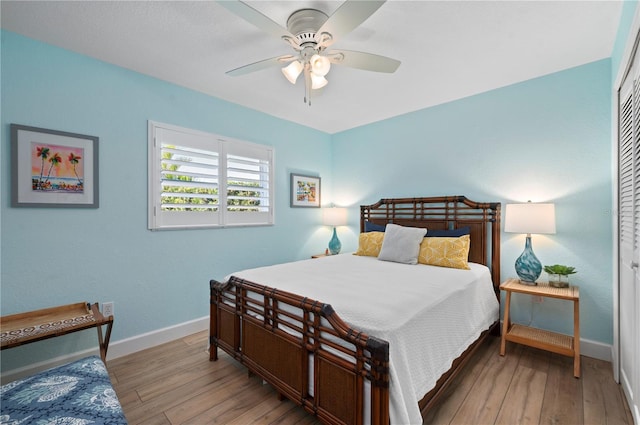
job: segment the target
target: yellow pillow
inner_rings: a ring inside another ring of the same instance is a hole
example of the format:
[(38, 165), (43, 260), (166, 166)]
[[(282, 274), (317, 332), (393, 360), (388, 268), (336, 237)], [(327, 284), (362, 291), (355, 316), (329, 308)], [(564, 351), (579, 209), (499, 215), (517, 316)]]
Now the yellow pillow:
[(421, 244), (418, 259), (418, 263), (437, 266), (462, 269), (470, 269), (468, 265), (468, 258), (470, 243), (470, 235), (464, 235), (459, 237), (425, 237)]
[(363, 256), (367, 256), (378, 257), (381, 249), (384, 236), (384, 232), (367, 232), (365, 233), (361, 233), (359, 237), (359, 244), (358, 249), (355, 253), (355, 255)]

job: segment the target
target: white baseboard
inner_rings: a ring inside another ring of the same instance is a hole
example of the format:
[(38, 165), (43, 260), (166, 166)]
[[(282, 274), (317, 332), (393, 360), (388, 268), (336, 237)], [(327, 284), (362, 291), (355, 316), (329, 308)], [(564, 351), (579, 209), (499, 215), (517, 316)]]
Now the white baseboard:
[(606, 361), (611, 362), (612, 360), (612, 345), (586, 339), (580, 339), (580, 347), (581, 355)]
[(107, 361), (111, 360), (149, 348), (169, 342), (208, 329), (209, 325), (209, 316), (208, 316), (176, 325), (110, 343), (107, 357)]
[[(110, 342), (107, 357), (107, 361), (112, 360), (139, 351), (159, 345), (208, 329), (209, 325), (209, 316), (197, 319), (132, 337), (122, 340)], [(96, 348), (76, 352), (49, 360), (33, 364), (3, 373), (1, 377), (1, 385), (39, 372), (54, 367), (77, 360), (78, 359), (92, 355), (99, 355), (99, 350)]]

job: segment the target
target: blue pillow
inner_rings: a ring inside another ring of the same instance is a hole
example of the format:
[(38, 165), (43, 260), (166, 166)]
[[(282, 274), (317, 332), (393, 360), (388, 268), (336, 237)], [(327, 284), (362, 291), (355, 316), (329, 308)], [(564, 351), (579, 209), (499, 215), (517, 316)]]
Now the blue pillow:
[(384, 232), (386, 228), (386, 224), (382, 225), (369, 222), (370, 221), (365, 221), (364, 226), (364, 232), (371, 232), (375, 231), (380, 232)]
[(466, 226), (461, 228), (448, 230), (438, 229), (430, 230), (432, 229), (428, 229), (426, 237), (458, 237), (470, 234), (470, 226)]

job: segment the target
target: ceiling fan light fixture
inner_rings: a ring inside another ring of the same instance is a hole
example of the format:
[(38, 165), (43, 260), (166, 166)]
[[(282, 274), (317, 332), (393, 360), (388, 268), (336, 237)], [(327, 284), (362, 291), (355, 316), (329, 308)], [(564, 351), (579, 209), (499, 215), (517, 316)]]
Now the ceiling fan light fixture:
[(303, 70), (303, 64), (296, 60), (292, 62), (287, 66), (282, 68), (282, 72), (289, 82), (295, 84), (299, 75), (300, 75)]
[(328, 81), (324, 76), (318, 75), (313, 72), (310, 73), (311, 79), (311, 88), (314, 90), (319, 89), (327, 85)]
[(323, 77), (329, 72), (331, 64), (327, 57), (316, 54), (311, 57), (310, 62), (311, 68), (313, 73), (319, 76)]

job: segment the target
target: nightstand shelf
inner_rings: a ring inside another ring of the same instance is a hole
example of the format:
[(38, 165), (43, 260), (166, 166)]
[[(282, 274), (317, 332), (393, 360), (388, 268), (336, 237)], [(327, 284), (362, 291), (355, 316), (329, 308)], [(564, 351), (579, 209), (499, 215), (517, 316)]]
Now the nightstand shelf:
[[(575, 286), (564, 288), (551, 287), (548, 283), (538, 283), (538, 285), (524, 285), (517, 279), (509, 279), (500, 285), (500, 289), (506, 292), (500, 354), (504, 357), (506, 350), (506, 341), (509, 341), (545, 350), (574, 358), (574, 374), (576, 378), (580, 377), (579, 294), (579, 289)], [(573, 301), (574, 307), (574, 336), (539, 329), (519, 324), (512, 324), (510, 318), (511, 295), (513, 292), (545, 297), (555, 298)]]

